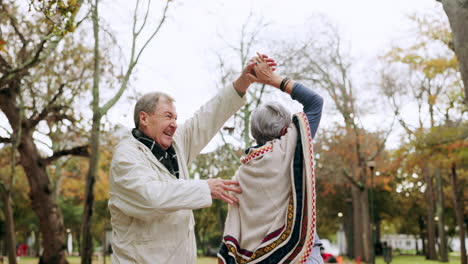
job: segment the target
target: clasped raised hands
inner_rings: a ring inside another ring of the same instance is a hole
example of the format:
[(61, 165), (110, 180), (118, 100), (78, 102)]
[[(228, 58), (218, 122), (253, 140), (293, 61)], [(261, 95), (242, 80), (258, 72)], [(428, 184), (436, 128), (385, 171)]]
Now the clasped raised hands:
[(277, 63), (272, 59), (268, 58), (268, 56), (263, 54), (257, 53), (257, 56), (252, 58), (249, 62), (248, 66), (245, 68), (249, 68), (252, 70), (248, 74), (251, 81), (274, 86), (273, 85), (277, 80), (278, 76), (273, 73), (276, 69)]
[[(235, 88), (240, 95), (244, 95), (247, 89), (252, 83), (257, 82), (263, 83), (264, 80), (268, 79), (263, 72), (267, 70), (266, 68), (272, 72), (276, 69), (277, 64), (275, 60), (270, 58), (266, 55), (257, 53), (258, 57), (252, 58), (243, 70), (243, 71), (239, 77), (234, 83)], [(256, 72), (262, 69), (262, 72)], [(261, 78), (257, 78), (260, 74)], [(264, 69), (262, 68), (267, 67)]]

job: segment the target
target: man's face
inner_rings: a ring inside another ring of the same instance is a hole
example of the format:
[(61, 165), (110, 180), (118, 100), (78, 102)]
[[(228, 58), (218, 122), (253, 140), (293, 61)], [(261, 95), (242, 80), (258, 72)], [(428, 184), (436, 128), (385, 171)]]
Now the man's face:
[(151, 114), (143, 112), (140, 112), (140, 127), (142, 131), (148, 136), (154, 140), (165, 150), (167, 150), (171, 146), (173, 138), (177, 128), (177, 116), (176, 109), (174, 105), (171, 101), (166, 98), (161, 97), (158, 102), (155, 111)]

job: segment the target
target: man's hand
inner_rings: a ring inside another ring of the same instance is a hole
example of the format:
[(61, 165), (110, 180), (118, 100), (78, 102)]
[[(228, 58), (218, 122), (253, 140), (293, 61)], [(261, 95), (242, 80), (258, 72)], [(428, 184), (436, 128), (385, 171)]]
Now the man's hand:
[(237, 181), (233, 180), (213, 179), (208, 179), (207, 182), (209, 186), (211, 193), (212, 198), (215, 199), (220, 199), (230, 204), (237, 203), (238, 199), (234, 196), (228, 193), (228, 191), (237, 192), (235, 193), (240, 193), (242, 192)]

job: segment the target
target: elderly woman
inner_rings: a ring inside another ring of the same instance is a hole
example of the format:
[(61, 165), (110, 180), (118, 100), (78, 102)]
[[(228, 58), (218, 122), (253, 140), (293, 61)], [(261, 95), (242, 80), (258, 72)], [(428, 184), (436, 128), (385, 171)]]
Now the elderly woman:
[(320, 253), (320, 242), (315, 230), (315, 196), (312, 140), (320, 122), (323, 103), (323, 99), (317, 94), (303, 85), (288, 78), (283, 78), (273, 73), (265, 61), (261, 56), (254, 58), (256, 65), (253, 69), (256, 81), (273, 86), (288, 94), (303, 105), (303, 112), (291, 115), (287, 109), (275, 102), (265, 104), (256, 109), (251, 115), (251, 133), (258, 144), (247, 149), (241, 165), (234, 177), (238, 181), (243, 192), (237, 196), (239, 200), (238, 204), (230, 205), (226, 221), (222, 244), (218, 255), (219, 263), (323, 263)]

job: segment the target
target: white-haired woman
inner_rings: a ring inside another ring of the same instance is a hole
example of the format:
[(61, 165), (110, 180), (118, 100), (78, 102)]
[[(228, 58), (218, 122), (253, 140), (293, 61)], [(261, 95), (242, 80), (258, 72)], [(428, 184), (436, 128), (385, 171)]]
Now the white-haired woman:
[(258, 144), (247, 149), (241, 165), (234, 177), (238, 181), (243, 192), (238, 195), (239, 203), (229, 206), (222, 243), (218, 256), (221, 263), (323, 263), (320, 253), (320, 241), (316, 233), (315, 196), (315, 181), (313, 165), (312, 139), (315, 135), (321, 118), (323, 103), (322, 97), (300, 83), (273, 73), (260, 54), (253, 59), (257, 65), (253, 68), (257, 82), (273, 86), (291, 95), (292, 99), (299, 101), (303, 106), (303, 112), (291, 115), (287, 109), (280, 104), (275, 102), (265, 104), (256, 109), (251, 116), (251, 133)]

